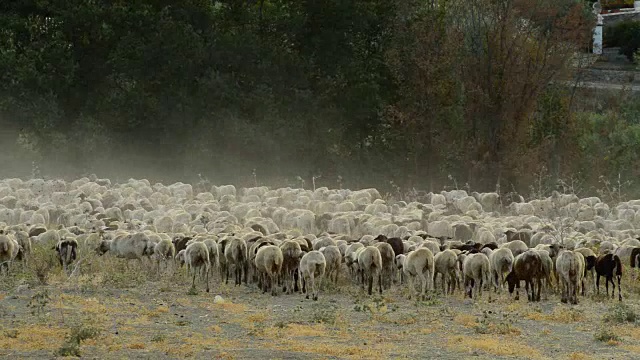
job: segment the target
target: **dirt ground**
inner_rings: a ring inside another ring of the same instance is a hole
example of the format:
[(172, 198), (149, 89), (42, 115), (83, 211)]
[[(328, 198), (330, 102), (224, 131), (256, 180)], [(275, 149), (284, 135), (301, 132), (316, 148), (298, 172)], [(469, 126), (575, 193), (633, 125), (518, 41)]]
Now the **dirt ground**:
[[(13, 272), (0, 280), (0, 357), (45, 359), (65, 355), (74, 355), (89, 359), (158, 359), (195, 358), (238, 359), (395, 359), (399, 358), (476, 359), (526, 358), (537, 359), (625, 359), (640, 357), (640, 328), (632, 320), (639, 307), (638, 288), (630, 285), (630, 279), (624, 279), (624, 307), (616, 300), (587, 295), (577, 306), (561, 304), (556, 294), (538, 303), (528, 303), (524, 295), (516, 302), (506, 294), (483, 293), (480, 300), (464, 299), (461, 292), (447, 298), (437, 293), (428, 301), (409, 300), (407, 285), (396, 285), (381, 296), (369, 296), (343, 274), (339, 285), (327, 284), (318, 301), (306, 300), (302, 294), (270, 296), (251, 286), (221, 285), (218, 277), (213, 279), (211, 293), (205, 293), (203, 283), (197, 283), (198, 291), (194, 294), (183, 269), (175, 272), (165, 271), (161, 277), (146, 264), (105, 257), (86, 256), (70, 279), (58, 268), (42, 259), (26, 268), (17, 265)], [(213, 300), (217, 294), (222, 297), (222, 302)]]

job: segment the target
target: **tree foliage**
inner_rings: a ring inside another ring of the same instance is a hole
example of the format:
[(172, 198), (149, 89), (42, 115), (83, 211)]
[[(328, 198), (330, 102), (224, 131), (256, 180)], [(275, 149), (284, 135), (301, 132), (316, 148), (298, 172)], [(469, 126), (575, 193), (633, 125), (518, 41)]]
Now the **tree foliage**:
[(53, 1), (16, 0), (0, 6), (0, 119), (6, 128), (16, 129), (16, 141), (38, 161), (73, 164), (64, 171), (105, 171), (129, 166), (176, 179), (193, 178), (198, 172), (218, 181), (241, 182), (255, 172), (265, 179), (288, 179), (321, 175), (328, 183), (340, 176), (351, 186), (383, 186), (392, 180), (405, 186), (425, 187), (441, 184), (452, 174), (470, 184), (489, 189), (499, 182), (519, 183), (528, 149), (545, 146), (543, 139), (560, 138), (574, 127), (566, 93), (549, 93), (549, 84), (568, 70), (575, 55), (588, 44), (594, 20), (587, 2), (576, 0), (431, 0), (390, 1), (228, 0)]

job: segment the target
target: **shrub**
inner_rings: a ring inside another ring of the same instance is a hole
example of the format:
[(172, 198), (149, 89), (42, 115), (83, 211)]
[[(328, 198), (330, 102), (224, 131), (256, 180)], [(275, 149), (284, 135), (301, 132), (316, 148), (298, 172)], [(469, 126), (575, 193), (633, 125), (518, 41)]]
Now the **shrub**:
[(622, 323), (629, 322), (633, 323), (637, 321), (637, 316), (634, 310), (625, 303), (619, 303), (610, 308), (606, 315), (604, 317), (604, 322), (615, 323)]
[(601, 3), (602, 4), (602, 8), (608, 10), (624, 8), (633, 7), (634, 5), (634, 0), (602, 0)]
[(594, 334), (594, 338), (599, 341), (608, 343), (619, 342), (620, 340), (619, 336), (618, 336), (610, 330), (605, 328), (602, 328)]
[(636, 53), (640, 47), (640, 22), (630, 20), (626, 20), (609, 27), (605, 31), (605, 42), (607, 46), (616, 47), (620, 47), (620, 53), (626, 56), (631, 61), (638, 61), (634, 58)]
[(70, 333), (63, 344), (55, 353), (55, 355), (66, 357), (67, 356), (73, 356), (78, 357), (81, 355), (80, 350), (80, 346), (81, 342), (85, 340), (90, 339), (97, 337), (100, 333), (99, 329), (81, 324), (72, 327)]

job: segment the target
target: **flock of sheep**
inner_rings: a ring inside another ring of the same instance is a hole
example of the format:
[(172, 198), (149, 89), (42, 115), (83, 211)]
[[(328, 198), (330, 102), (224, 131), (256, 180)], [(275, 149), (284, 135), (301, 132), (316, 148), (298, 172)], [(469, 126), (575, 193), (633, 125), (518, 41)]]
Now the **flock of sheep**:
[(471, 299), (482, 295), (483, 290), (501, 292), (506, 284), (511, 295), (524, 282), (529, 301), (540, 301), (541, 293), (561, 292), (561, 301), (575, 304), (587, 291), (599, 292), (599, 277), (605, 277), (607, 296), (612, 283), (614, 296), (617, 281), (618, 297), (622, 301), (620, 281), (624, 269), (635, 268), (640, 254), (640, 242), (636, 228), (640, 223), (640, 200), (623, 202), (611, 207), (595, 197), (581, 199), (574, 195), (555, 192), (549, 197), (526, 202), (518, 194), (474, 193), (458, 190), (422, 194), (419, 202), (385, 201), (376, 189), (351, 190), (320, 188), (314, 190), (258, 187), (237, 189), (232, 185), (207, 186), (178, 183), (167, 185), (132, 179), (120, 185), (93, 176), (72, 181), (32, 179), (7, 179), (0, 181), (0, 264), (4, 273), (11, 270), (13, 261), (30, 261), (32, 247), (44, 247), (56, 252), (61, 266), (68, 272), (70, 266), (79, 266), (78, 248), (88, 248), (100, 255), (129, 259), (153, 259), (159, 268), (186, 265), (194, 289), (197, 277), (210, 291), (209, 278), (214, 274), (227, 283), (232, 273), (236, 285), (253, 284), (270, 294), (302, 292), (316, 300), (323, 281), (337, 283), (342, 273), (371, 294), (375, 290), (381, 293), (393, 287), (408, 286), (412, 295), (423, 297), (436, 291), (438, 278), (444, 297), (462, 289)]

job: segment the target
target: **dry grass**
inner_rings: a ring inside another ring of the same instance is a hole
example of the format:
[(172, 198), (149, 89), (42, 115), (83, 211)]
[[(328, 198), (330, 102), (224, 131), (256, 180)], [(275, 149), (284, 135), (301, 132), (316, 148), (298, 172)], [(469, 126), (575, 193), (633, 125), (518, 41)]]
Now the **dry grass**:
[(569, 354), (567, 358), (569, 360), (591, 360), (592, 358), (592, 357), (584, 353), (580, 352), (573, 352)]
[(477, 318), (474, 316), (466, 314), (459, 314), (454, 317), (454, 322), (455, 322), (459, 324), (468, 328), (472, 328), (476, 326), (477, 324)]
[(482, 335), (471, 337), (457, 336), (451, 337), (447, 339), (447, 344), (450, 349), (457, 352), (464, 351), (481, 351), (490, 355), (503, 356), (516, 356), (520, 358), (534, 359), (538, 359), (542, 357), (541, 353), (536, 349), (509, 338)]
[(268, 318), (267, 312), (266, 311), (262, 311), (262, 312), (255, 313), (248, 316), (244, 319), (242, 319), (253, 323), (260, 322), (265, 322)]
[(144, 349), (146, 347), (144, 343), (132, 343), (127, 346), (127, 348), (135, 350)]
[(329, 333), (324, 324), (314, 324), (306, 325), (289, 323), (283, 330), (284, 334), (289, 337), (328, 337)]
[(65, 328), (40, 325), (29, 325), (21, 327), (15, 327), (14, 330), (17, 331), (17, 336), (13, 337), (4, 336), (0, 336), (0, 348), (9, 350), (18, 351), (49, 350), (56, 350), (64, 341), (65, 337), (69, 331)]
[(334, 342), (327, 343), (318, 341), (311, 342), (307, 341), (289, 340), (285, 340), (277, 343), (270, 344), (269, 347), (277, 350), (301, 353), (310, 353), (325, 356), (330, 356), (349, 359), (384, 359), (389, 357), (387, 355), (391, 349), (391, 344), (372, 344), (362, 345), (346, 344)]
[(527, 319), (537, 321), (544, 321), (564, 323), (572, 323), (584, 321), (585, 317), (583, 313), (575, 309), (562, 306), (556, 306), (552, 313), (545, 313), (534, 311), (528, 313), (523, 316)]
[(636, 354), (640, 354), (640, 345), (623, 344), (621, 347), (630, 352)]

